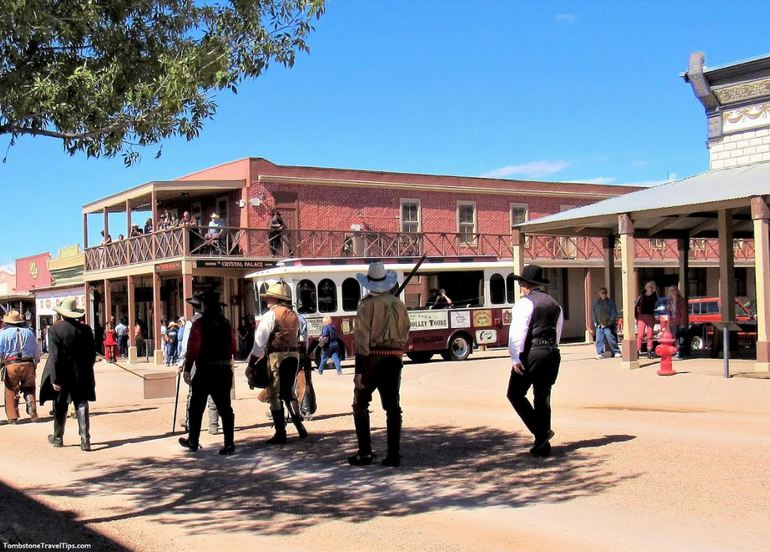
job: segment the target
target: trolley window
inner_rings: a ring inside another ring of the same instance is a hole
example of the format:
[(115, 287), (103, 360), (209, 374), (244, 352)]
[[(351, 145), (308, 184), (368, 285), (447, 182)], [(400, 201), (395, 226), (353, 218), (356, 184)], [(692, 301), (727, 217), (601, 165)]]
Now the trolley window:
[(516, 298), (514, 294), (515, 292), (514, 283), (515, 285), (515, 279), (513, 278), (513, 274), (509, 274), (506, 279), (507, 297), (507, 302), (511, 304), (515, 303)]
[(319, 312), (326, 313), (335, 312), (337, 309), (337, 289), (335, 283), (329, 279), (322, 279), (318, 285), (318, 308)]
[(348, 312), (353, 312), (357, 310), (357, 307), (361, 297), (361, 290), (359, 282), (354, 278), (346, 278), (343, 282), (341, 287), (342, 291), (342, 310)]
[(491, 303), (495, 305), (505, 303), (506, 297), (506, 290), (505, 281), (501, 275), (496, 273), (491, 276), (489, 281), (490, 289), (490, 297)]
[(302, 314), (317, 313), (317, 303), (316, 286), (311, 280), (305, 279), (298, 282), (297, 287), (297, 311)]

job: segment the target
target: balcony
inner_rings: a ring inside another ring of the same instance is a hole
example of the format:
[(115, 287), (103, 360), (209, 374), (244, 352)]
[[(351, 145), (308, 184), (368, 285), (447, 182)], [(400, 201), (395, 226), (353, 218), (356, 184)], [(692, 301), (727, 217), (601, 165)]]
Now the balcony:
[[(224, 227), (216, 239), (207, 235), (208, 228), (179, 227), (113, 242), (104, 246), (90, 247), (85, 250), (85, 271), (96, 271), (164, 260), (184, 258), (233, 258), (261, 260), (286, 257), (320, 258), (358, 257), (365, 258), (418, 257), (425, 253), (434, 257), (493, 256), (503, 260), (512, 258), (511, 238), (508, 234), (456, 233), (440, 233), (434, 232), (412, 233), (363, 231), (357, 232), (334, 230), (286, 230), (271, 246), (267, 229)], [(559, 261), (567, 264), (579, 262), (601, 263), (604, 257), (601, 239), (588, 237), (541, 236), (533, 235), (525, 239), (524, 254), (526, 261)], [(644, 261), (675, 262), (678, 256), (676, 240), (658, 240), (638, 239), (636, 243), (636, 259)], [(716, 262), (718, 258), (717, 240), (691, 239), (690, 260)], [(752, 261), (754, 252), (752, 240), (735, 240), (735, 261)], [(615, 256), (619, 258), (620, 246), (616, 243)]]

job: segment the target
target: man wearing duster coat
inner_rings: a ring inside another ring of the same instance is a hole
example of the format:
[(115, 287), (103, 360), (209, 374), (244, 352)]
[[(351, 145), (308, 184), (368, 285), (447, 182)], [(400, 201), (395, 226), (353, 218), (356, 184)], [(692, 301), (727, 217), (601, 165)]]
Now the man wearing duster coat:
[(95, 401), (95, 387), (94, 366), (96, 353), (93, 333), (90, 327), (81, 323), (81, 319), (85, 314), (83, 310), (76, 308), (76, 298), (65, 298), (55, 310), (63, 317), (49, 329), (49, 354), (44, 371), (40, 393), (40, 405), (44, 404), (48, 399), (54, 402), (54, 432), (48, 438), (51, 445), (58, 448), (63, 446), (63, 436), (69, 402), (75, 403), (82, 451), (90, 451), (89, 401)]

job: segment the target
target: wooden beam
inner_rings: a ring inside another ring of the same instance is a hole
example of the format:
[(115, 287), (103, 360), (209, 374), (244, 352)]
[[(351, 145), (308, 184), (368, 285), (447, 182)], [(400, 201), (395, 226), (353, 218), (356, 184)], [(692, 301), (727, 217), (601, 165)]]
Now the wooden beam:
[(670, 217), (666, 218), (661, 222), (648, 229), (646, 233), (650, 236), (653, 236), (662, 230), (667, 228), (679, 221), (683, 219), (687, 218), (687, 216), (680, 216), (676, 217)]
[(714, 230), (717, 226), (717, 219), (705, 220), (707, 221), (702, 222), (689, 230), (690, 237), (696, 237), (701, 231), (708, 230)]

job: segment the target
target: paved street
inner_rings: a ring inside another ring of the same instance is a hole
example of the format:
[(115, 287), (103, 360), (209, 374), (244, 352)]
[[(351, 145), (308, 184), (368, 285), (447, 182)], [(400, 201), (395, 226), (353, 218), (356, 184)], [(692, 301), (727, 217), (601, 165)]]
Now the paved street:
[[(220, 457), (221, 436), (202, 435), (203, 450), (194, 455), (184, 452), (171, 434), (173, 399), (143, 400), (141, 380), (111, 365), (97, 364), (97, 399), (92, 405), (92, 454), (79, 451), (76, 421), (68, 420), (64, 449), (54, 450), (46, 442), (52, 422), (0, 426), (0, 537), (32, 542), (92, 543), (94, 550), (434, 550), (698, 550), (761, 550), (770, 542), (770, 520), (767, 515), (770, 447), (770, 380), (739, 377), (721, 378), (721, 360), (691, 360), (674, 364), (683, 374), (667, 378), (656, 376), (657, 362), (644, 360), (639, 370), (621, 372), (618, 359), (594, 360), (591, 345), (564, 346), (562, 370), (553, 395), (554, 456), (539, 460), (526, 454), (531, 441), (504, 396), (510, 367), (504, 350), (475, 353), (468, 362), (407, 364), (403, 374), (404, 440), (402, 469), (348, 467), (344, 459), (356, 449), (351, 413), (352, 366), (341, 377), (330, 371), (315, 379), (320, 411), (307, 425), (312, 437), (300, 443), (290, 427), (290, 445), (270, 449), (262, 442), (272, 434), (266, 408), (245, 385), (242, 365), (236, 366), (236, 455)], [(376, 397), (372, 407), (375, 448), (384, 453), (384, 415)], [(733, 372), (752, 371), (749, 361), (733, 361)], [(139, 365), (144, 372), (163, 369)]]

